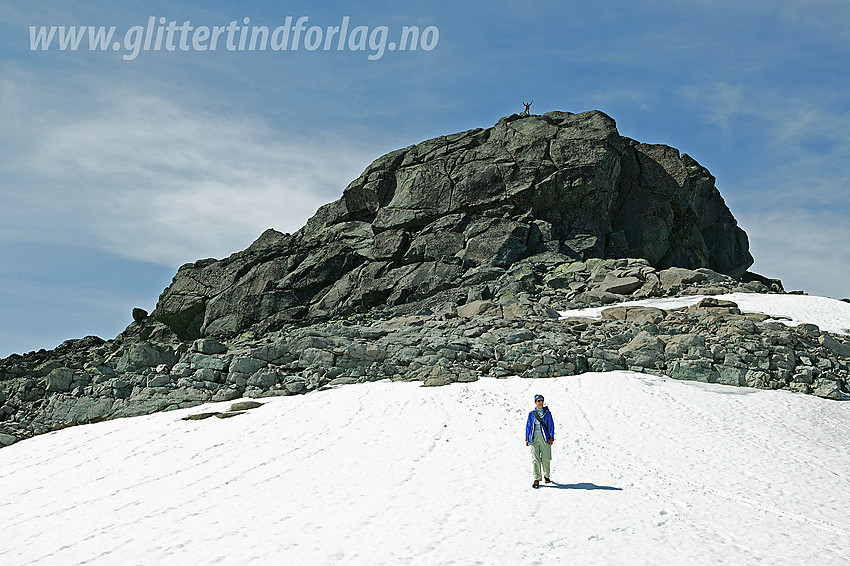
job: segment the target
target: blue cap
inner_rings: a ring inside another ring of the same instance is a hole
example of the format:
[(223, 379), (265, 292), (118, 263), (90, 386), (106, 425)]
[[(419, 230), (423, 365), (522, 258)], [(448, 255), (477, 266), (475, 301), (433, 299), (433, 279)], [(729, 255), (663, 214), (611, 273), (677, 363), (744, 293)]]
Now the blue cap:
[(545, 398), (541, 395), (535, 395), (534, 399), (535, 403), (537, 400), (542, 400)]

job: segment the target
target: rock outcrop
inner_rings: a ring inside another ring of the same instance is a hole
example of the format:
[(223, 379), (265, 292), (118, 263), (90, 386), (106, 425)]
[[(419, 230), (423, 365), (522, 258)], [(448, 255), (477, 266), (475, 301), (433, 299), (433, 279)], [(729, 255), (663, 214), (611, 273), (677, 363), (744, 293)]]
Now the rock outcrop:
[[(741, 278), (752, 263), (747, 238), (724, 203), (709, 172), (690, 157), (669, 146), (645, 144), (620, 136), (612, 119), (600, 111), (578, 114), (551, 112), (541, 116), (509, 116), (488, 129), (476, 129), (430, 140), (381, 156), (344, 190), (342, 198), (320, 208), (301, 230), (291, 235), (268, 230), (246, 250), (223, 260), (205, 260), (183, 266), (151, 315), (186, 340), (203, 336), (228, 337), (255, 326), (260, 331), (274, 330), (289, 322), (313, 322), (385, 305), (394, 306), (423, 300), (448, 290), (500, 275), (517, 260), (543, 253), (560, 254), (562, 262), (601, 258), (645, 258), (653, 268), (703, 268)], [(604, 291), (613, 293), (639, 281), (631, 279)]]
[[(630, 369), (692, 380), (808, 393), (841, 400), (850, 387), (850, 339), (807, 325), (789, 327), (711, 297), (727, 292), (783, 292), (781, 283), (745, 271), (752, 263), (746, 239), (714, 186), (714, 178), (691, 158), (668, 146), (643, 144), (618, 135), (613, 120), (601, 112), (578, 114), (554, 112), (541, 116), (510, 116), (493, 126), (434, 139), (382, 156), (293, 235), (268, 230), (247, 249), (222, 260), (209, 259), (182, 266), (150, 315), (137, 307), (126, 330), (110, 341), (94, 337), (67, 341), (55, 349), (0, 359), (0, 446), (62, 427), (246, 397), (302, 394), (324, 387), (382, 379), (417, 380), (428, 386), (510, 376), (549, 377), (592, 371)], [(674, 311), (617, 305), (625, 300), (683, 295), (706, 295), (696, 307)], [(559, 319), (559, 310), (610, 304), (599, 320)], [(196, 416), (235, 416), (250, 406), (240, 405), (225, 413)]]

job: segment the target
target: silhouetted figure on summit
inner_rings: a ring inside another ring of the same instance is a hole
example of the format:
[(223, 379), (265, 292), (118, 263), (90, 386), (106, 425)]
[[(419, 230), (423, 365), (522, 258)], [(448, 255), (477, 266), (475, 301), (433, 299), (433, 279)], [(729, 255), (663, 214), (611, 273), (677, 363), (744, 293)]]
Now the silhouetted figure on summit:
[(519, 115), (524, 116), (529, 116), (530, 114), (530, 107), (533, 102), (533, 99), (532, 101), (527, 103), (524, 101), (522, 102), (524, 106), (523, 112)]

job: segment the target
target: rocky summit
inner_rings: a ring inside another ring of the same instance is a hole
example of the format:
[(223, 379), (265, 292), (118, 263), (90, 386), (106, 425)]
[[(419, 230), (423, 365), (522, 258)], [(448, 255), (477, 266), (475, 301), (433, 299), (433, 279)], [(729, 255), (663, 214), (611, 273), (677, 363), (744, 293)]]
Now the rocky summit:
[[(710, 296), (731, 292), (784, 293), (781, 283), (746, 271), (752, 262), (747, 240), (715, 186), (715, 178), (692, 158), (669, 146), (644, 144), (619, 135), (613, 120), (602, 112), (509, 115), (489, 129), (476, 129), (430, 140), (381, 156), (344, 189), (341, 199), (324, 206), (294, 235), (268, 229), (250, 247), (223, 260), (207, 259), (182, 266), (150, 315), (140, 307), (132, 310), (133, 323), (111, 341), (93, 337), (67, 341), (55, 349), (0, 359), (0, 446), (61, 427), (239, 398), (302, 394), (329, 386), (384, 379), (420, 381), (429, 386), (510, 376), (543, 377), (626, 369), (690, 380), (796, 391), (841, 400), (850, 382), (850, 346), (847, 336), (826, 332), (811, 324), (791, 327)], [(624, 300), (704, 294), (700, 303), (678, 310), (616, 306)], [(600, 320), (559, 318), (558, 310), (610, 304)]]
[(709, 172), (688, 156), (668, 146), (643, 144), (619, 135), (614, 120), (598, 110), (579, 114), (551, 112), (541, 116), (509, 116), (488, 129), (476, 129), (422, 142), (379, 158), (345, 189), (341, 198), (320, 208), (301, 230), (291, 235), (268, 230), (246, 250), (221, 261), (205, 260), (182, 267), (152, 314), (183, 339), (231, 336), (255, 326), (264, 332), (290, 322), (318, 321), (376, 307), (408, 304), (498, 276), (518, 260), (545, 253), (563, 262), (602, 258), (645, 258), (653, 268), (706, 268), (740, 278), (752, 263), (747, 237), (727, 208)]

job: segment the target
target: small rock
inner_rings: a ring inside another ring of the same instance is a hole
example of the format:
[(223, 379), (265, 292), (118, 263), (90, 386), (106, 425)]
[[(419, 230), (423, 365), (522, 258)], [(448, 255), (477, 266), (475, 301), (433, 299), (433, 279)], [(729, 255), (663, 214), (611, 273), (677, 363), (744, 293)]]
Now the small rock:
[(247, 385), (261, 388), (262, 389), (267, 389), (278, 382), (278, 374), (276, 368), (270, 367), (258, 371), (247, 380)]
[[(284, 384), (284, 387), (289, 393), (296, 394), (304, 390), (306, 386), (305, 381), (299, 379)], [(330, 383), (334, 384), (338, 380), (334, 380)], [(339, 379), (344, 379), (342, 378), (336, 378)]]
[(199, 353), (212, 355), (213, 354), (221, 354), (227, 352), (227, 347), (216, 340), (211, 338), (201, 338), (194, 341), (193, 346), (193, 350)]
[(693, 306), (686, 309), (685, 312), (698, 314), (701, 312), (710, 312), (730, 314), (741, 314), (737, 304), (731, 301), (722, 300), (711, 297), (706, 297)]
[(630, 353), (641, 350), (649, 350), (659, 352), (663, 352), (665, 348), (665, 344), (661, 339), (656, 336), (653, 336), (647, 332), (641, 331), (627, 344), (621, 347), (618, 352), (621, 355)]
[(157, 367), (162, 364), (169, 366), (173, 366), (175, 362), (175, 356), (173, 351), (169, 347), (146, 342), (138, 342), (130, 345), (119, 360), (116, 368), (118, 372), (133, 371), (145, 368), (152, 368)]
[(147, 385), (149, 387), (163, 387), (169, 384), (171, 380), (170, 375), (166, 374), (157, 374), (149, 378)]
[(602, 293), (610, 293), (620, 295), (627, 295), (638, 289), (643, 285), (643, 281), (636, 277), (613, 277), (609, 276), (598, 285), (597, 290)]
[(502, 313), (500, 307), (492, 301), (488, 300), (476, 300), (456, 308), (458, 317), (470, 317), (480, 315), (491, 315), (498, 316)]
[(814, 381), (812, 385), (812, 393), (817, 396), (828, 399), (837, 400), (841, 400), (842, 396), (840, 386), (840, 382), (836, 379), (827, 377), (823, 377)]
[(708, 297), (701, 300), (696, 306), (698, 308), (737, 308), (738, 304), (734, 302), (715, 298), (716, 297)]
[(235, 412), (242, 412), (262, 406), (264, 403), (253, 401), (245, 401), (241, 402), (233, 403), (228, 411)]
[(612, 304), (622, 301), (623, 296), (601, 291), (594, 289), (594, 290), (581, 293), (574, 299), (581, 303), (588, 303), (592, 304), (596, 302), (604, 304)]
[(670, 377), (674, 379), (691, 380), (709, 383), (714, 383), (718, 381), (718, 372), (715, 370), (710, 361), (701, 359), (695, 360), (678, 360), (673, 363), (670, 372)]
[(818, 339), (819, 343), (825, 347), (828, 348), (837, 354), (845, 358), (850, 358), (850, 344), (840, 342), (828, 334), (825, 333), (820, 335)]
[(67, 368), (57, 368), (49, 373), (46, 378), (47, 384), (46, 391), (51, 392), (65, 392), (69, 390), (73, 379), (73, 371)]
[(796, 327), (796, 331), (800, 334), (810, 337), (816, 337), (820, 335), (820, 330), (818, 326), (814, 324), (806, 323), (805, 324), (801, 324)]
[(675, 287), (679, 287), (690, 284), (703, 281), (707, 279), (707, 275), (691, 270), (677, 267), (674, 267), (660, 271), (660, 280), (662, 289), (669, 290)]
[(19, 441), (20, 439), (14, 436), (6, 434), (0, 433), (0, 447), (4, 447), (9, 446)]
[(631, 306), (627, 307), (613, 307), (608, 309), (604, 309), (601, 314), (603, 320), (623, 320), (638, 325), (657, 324), (663, 320), (666, 316), (665, 312), (661, 309), (653, 307)]
[(718, 373), (718, 383), (727, 385), (740, 386), (746, 385), (746, 376), (747, 370), (744, 368), (734, 367), (726, 365), (717, 365), (716, 369)]
[(215, 416), (216, 417), (220, 419), (230, 418), (236, 416), (243, 414), (247, 411), (229, 411), (231, 412), (216, 413)]
[(212, 417), (217, 416), (221, 413), (215, 412), (209, 412), (205, 413), (202, 413), (188, 416), (181, 419), (182, 420), (203, 420)]

